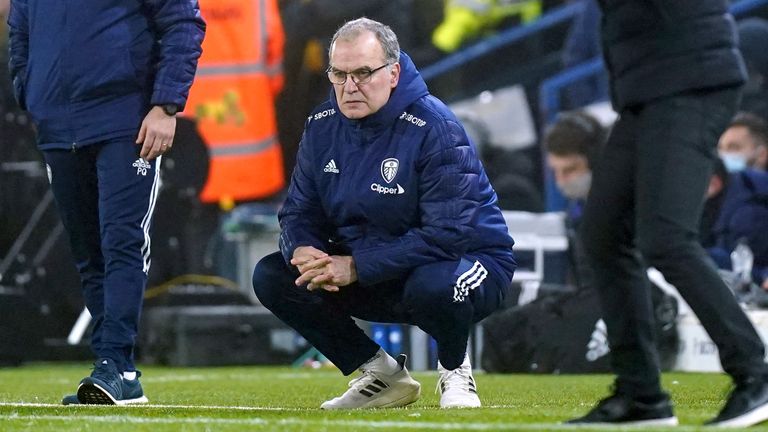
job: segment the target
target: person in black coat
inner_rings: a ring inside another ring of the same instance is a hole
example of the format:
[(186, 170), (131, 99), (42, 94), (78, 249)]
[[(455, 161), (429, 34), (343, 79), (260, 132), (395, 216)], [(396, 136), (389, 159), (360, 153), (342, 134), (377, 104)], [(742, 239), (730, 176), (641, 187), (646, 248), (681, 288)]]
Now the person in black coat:
[(660, 425), (677, 425), (670, 398), (661, 388), (659, 358), (655, 345), (651, 297), (645, 266), (655, 267), (674, 285), (693, 310), (719, 350), (722, 367), (736, 384), (720, 414), (707, 423), (719, 426), (748, 426), (768, 419), (768, 367), (764, 361), (764, 344), (698, 241), (698, 224), (719, 138), (736, 109), (747, 73), (737, 45), (736, 28), (726, 0), (600, 0), (604, 57), (609, 71), (613, 106), (621, 114), (595, 167), (593, 183), (586, 205), (581, 233), (599, 293), (611, 351), (611, 366), (617, 375), (612, 394), (585, 415), (569, 423), (606, 423)]

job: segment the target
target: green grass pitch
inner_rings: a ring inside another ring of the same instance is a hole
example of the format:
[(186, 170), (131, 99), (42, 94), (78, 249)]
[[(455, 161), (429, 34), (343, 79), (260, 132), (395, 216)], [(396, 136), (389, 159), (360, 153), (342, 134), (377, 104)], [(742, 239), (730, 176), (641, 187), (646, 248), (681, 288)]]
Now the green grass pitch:
[[(422, 372), (413, 374), (422, 384), (422, 398), (408, 408), (335, 412), (322, 411), (318, 408), (321, 402), (344, 391), (348, 379), (335, 370), (294, 369), (287, 367), (261, 367), (191, 368), (143, 367), (142, 383), (151, 405), (128, 407), (100, 406), (63, 407), (59, 405), (62, 395), (73, 392), (78, 381), (90, 372), (86, 364), (34, 364), (16, 368), (0, 369), (0, 431), (131, 431), (135, 432), (202, 431), (418, 431), (436, 430), (457, 431), (639, 430), (648, 428), (590, 428), (561, 425), (562, 421), (584, 413), (600, 398), (607, 394), (612, 378), (607, 375), (503, 375), (476, 373), (476, 379), (484, 408), (441, 410), (434, 389), (437, 378), (436, 372)], [(729, 378), (720, 374), (669, 373), (664, 375), (664, 385), (671, 393), (681, 425), (673, 429), (680, 431), (707, 430), (700, 424), (717, 413), (729, 388)], [(768, 431), (768, 425), (750, 429)]]

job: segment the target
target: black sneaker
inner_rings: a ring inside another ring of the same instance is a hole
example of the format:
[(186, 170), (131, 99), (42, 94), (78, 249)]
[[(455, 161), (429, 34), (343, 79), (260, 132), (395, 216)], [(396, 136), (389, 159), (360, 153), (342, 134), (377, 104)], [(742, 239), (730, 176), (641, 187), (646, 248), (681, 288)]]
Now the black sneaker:
[(90, 376), (83, 379), (78, 386), (77, 397), (81, 404), (115, 405), (123, 399), (122, 390), (123, 388), (122, 377), (115, 364), (111, 359), (101, 358), (94, 363), (94, 369)]
[(566, 424), (611, 424), (657, 426), (674, 426), (678, 424), (678, 419), (674, 416), (671, 403), (668, 396), (664, 394), (659, 395), (655, 400), (639, 400), (630, 396), (619, 393), (615, 393), (599, 402), (596, 407), (584, 416), (579, 418), (568, 420)]
[(724, 407), (716, 417), (704, 424), (722, 427), (745, 427), (755, 425), (768, 420), (768, 380), (757, 378), (751, 378), (737, 384), (731, 392)]

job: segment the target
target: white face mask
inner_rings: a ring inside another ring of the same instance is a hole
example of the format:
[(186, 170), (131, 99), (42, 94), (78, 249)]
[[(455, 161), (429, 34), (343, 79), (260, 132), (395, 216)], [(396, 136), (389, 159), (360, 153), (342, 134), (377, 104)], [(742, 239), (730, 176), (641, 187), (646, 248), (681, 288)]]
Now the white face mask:
[(731, 152), (724, 152), (720, 153), (720, 159), (722, 159), (726, 169), (730, 173), (744, 171), (747, 167), (747, 157), (741, 153)]
[(592, 173), (588, 172), (581, 175), (568, 182), (561, 185), (560, 190), (564, 196), (570, 199), (586, 199), (591, 186), (592, 177)]

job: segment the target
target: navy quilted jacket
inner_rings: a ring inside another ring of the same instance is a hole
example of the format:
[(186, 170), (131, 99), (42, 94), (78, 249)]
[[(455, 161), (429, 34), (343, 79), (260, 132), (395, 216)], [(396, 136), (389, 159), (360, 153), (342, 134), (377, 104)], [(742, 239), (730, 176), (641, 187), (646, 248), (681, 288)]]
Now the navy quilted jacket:
[(196, 0), (12, 0), (9, 17), (10, 67), (16, 97), (20, 105), (31, 114), (38, 128), (40, 149), (73, 148), (116, 137), (135, 136), (150, 105), (173, 104), (184, 106), (195, 72), (205, 28)]
[(280, 245), (284, 257), (288, 262), (297, 246), (312, 246), (330, 253), (353, 255), (360, 285), (369, 285), (404, 276), (417, 266), (442, 260), (454, 260), (477, 251), (494, 256), (510, 280), (515, 267), (512, 251), (513, 242), (497, 204), (497, 199), (475, 150), (462, 127), (448, 108), (428, 92), (426, 85), (408, 56), (401, 53), (401, 74), (399, 83), (386, 104), (377, 112), (360, 120), (351, 120), (341, 115), (332, 91), (329, 101), (317, 107), (308, 118), (287, 198), (279, 214), (282, 231)]
[(737, 43), (736, 26), (733, 18), (727, 11), (729, 0), (597, 0), (603, 12), (602, 29), (603, 52), (611, 78), (612, 96), (615, 108), (619, 110), (659, 98), (692, 90), (741, 85), (746, 79), (746, 70)]

